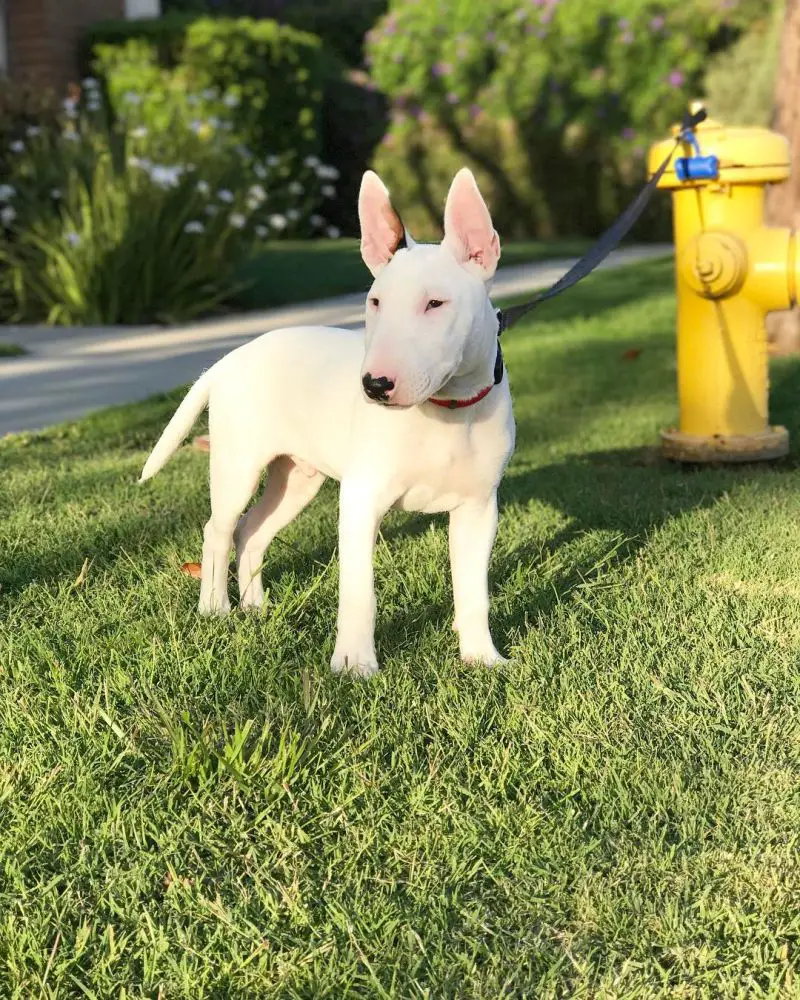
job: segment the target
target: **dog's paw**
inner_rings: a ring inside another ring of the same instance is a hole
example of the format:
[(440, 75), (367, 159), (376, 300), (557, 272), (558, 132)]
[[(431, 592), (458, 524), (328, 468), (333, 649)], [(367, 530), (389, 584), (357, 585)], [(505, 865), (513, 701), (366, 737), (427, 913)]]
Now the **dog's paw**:
[(336, 650), (333, 655), (330, 664), (332, 672), (336, 674), (348, 674), (355, 677), (368, 678), (375, 675), (380, 670), (374, 652), (361, 652), (357, 651), (350, 653), (340, 652)]
[(198, 606), (198, 613), (204, 617), (221, 617), (229, 614), (231, 608), (229, 599), (226, 597), (224, 601), (210, 600), (201, 600)]
[(487, 667), (502, 666), (510, 661), (501, 655), (492, 645), (487, 648), (461, 648), (460, 658), (463, 662), (469, 664), (480, 664)]

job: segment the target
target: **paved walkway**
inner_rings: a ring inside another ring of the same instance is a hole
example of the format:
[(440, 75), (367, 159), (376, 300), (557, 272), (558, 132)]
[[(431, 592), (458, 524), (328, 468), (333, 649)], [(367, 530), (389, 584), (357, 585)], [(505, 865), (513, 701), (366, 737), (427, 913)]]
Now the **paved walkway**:
[[(0, 332), (0, 340), (22, 345), (31, 353), (18, 358), (0, 359), (0, 435), (27, 430), (34, 430), (77, 418), (107, 406), (137, 401), (192, 381), (227, 352), (267, 330), (283, 326), (314, 324), (360, 328), (363, 323), (364, 293), (307, 304), (173, 327), (97, 328), (39, 328), (6, 326)], [(494, 300), (523, 294), (551, 285), (574, 263), (573, 258), (504, 268), (497, 273), (492, 292)], [(625, 248), (610, 255), (600, 267), (611, 268), (672, 253), (670, 244)]]

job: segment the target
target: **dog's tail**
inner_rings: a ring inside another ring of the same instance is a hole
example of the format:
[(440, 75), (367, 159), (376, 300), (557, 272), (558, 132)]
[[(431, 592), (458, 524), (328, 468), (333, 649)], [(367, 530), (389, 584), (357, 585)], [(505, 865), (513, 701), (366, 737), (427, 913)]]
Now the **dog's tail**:
[(163, 467), (188, 434), (197, 418), (208, 403), (210, 384), (210, 371), (205, 373), (192, 385), (154, 447), (145, 464), (139, 480), (140, 483), (149, 480)]

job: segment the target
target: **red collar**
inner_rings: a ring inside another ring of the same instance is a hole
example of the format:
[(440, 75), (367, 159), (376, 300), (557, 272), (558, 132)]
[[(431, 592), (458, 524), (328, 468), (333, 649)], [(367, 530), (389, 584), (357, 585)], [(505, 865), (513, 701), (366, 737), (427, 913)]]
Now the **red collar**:
[(429, 398), (429, 402), (441, 407), (452, 409), (463, 408), (471, 406), (475, 404), (487, 396), (494, 386), (494, 383), (483, 389), (473, 397), (463, 400), (449, 399), (451, 400)]

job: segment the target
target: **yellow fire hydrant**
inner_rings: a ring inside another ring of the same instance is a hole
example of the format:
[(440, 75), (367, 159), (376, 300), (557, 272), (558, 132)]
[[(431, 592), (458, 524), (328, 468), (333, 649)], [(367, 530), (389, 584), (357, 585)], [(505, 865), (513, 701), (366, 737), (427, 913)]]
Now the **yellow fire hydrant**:
[[(788, 452), (788, 431), (768, 423), (768, 354), (764, 319), (767, 312), (787, 309), (796, 302), (800, 249), (794, 230), (763, 225), (765, 184), (783, 181), (790, 175), (788, 141), (778, 133), (762, 128), (730, 128), (708, 118), (695, 129), (699, 150), (686, 143), (680, 145), (657, 186), (672, 191), (677, 299), (677, 362), (680, 427), (662, 432), (662, 451), (668, 458), (690, 462), (749, 461), (778, 458)], [(698, 153), (702, 157), (717, 157), (718, 167), (714, 179), (687, 179), (686, 158)], [(651, 177), (667, 155), (681, 129), (675, 127), (672, 138), (651, 147), (648, 166)]]

